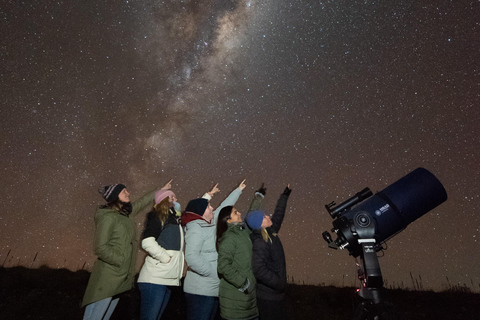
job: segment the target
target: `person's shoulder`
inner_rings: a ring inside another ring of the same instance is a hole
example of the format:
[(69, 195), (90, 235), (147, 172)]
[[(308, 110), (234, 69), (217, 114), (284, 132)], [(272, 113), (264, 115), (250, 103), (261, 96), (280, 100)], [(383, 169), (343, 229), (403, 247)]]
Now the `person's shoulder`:
[(245, 233), (249, 233), (249, 230), (247, 229), (243, 226), (238, 225), (234, 225), (226, 230), (225, 233), (227, 235), (231, 235), (235, 237), (239, 237), (244, 235)]
[(275, 233), (278, 233), (277, 228), (276, 230), (275, 226), (271, 226), (271, 227), (266, 228), (267, 232), (271, 235)]
[(149, 220), (153, 220), (158, 219), (158, 215), (153, 211), (149, 211), (146, 216), (146, 219)]
[(97, 207), (96, 214), (106, 214), (115, 213), (115, 210), (110, 207), (106, 205), (101, 205)]
[(105, 205), (99, 205), (96, 207), (96, 211), (97, 213), (99, 212), (112, 211), (112, 210), (109, 206)]
[(257, 232), (253, 232), (250, 234), (250, 238), (252, 242), (252, 243), (259, 242), (264, 242), (264, 240), (262, 234)]
[(185, 231), (188, 232), (201, 232), (202, 228), (203, 228), (202, 223), (203, 222), (199, 219), (195, 220), (193, 220), (189, 222), (185, 225)]
[(223, 234), (222, 238), (226, 239), (227, 238), (232, 238), (232, 236), (234, 236), (238, 233), (238, 229), (235, 227), (228, 227)]
[(250, 234), (250, 237), (253, 241), (253, 239), (262, 238), (262, 235), (260, 231), (258, 230), (252, 230)]
[(177, 220), (176, 219), (172, 217), (168, 217), (164, 224), (164, 228), (178, 228), (179, 224)]
[(116, 218), (118, 214), (116, 211), (108, 207), (103, 206), (98, 208), (95, 214), (95, 220), (98, 221), (103, 221), (112, 220)]

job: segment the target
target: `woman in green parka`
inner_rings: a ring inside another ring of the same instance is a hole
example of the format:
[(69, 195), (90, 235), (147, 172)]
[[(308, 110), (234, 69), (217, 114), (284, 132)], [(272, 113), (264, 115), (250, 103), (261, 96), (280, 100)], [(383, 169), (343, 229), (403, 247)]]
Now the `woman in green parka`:
[[(100, 189), (99, 191), (108, 204), (98, 207), (94, 218), (96, 227), (94, 245), (95, 256), (97, 255), (82, 302), (82, 307), (86, 306), (83, 320), (109, 319), (119, 300), (114, 296), (129, 290), (133, 287), (135, 274), (136, 254), (138, 250), (136, 231), (136, 224), (134, 218), (140, 212), (154, 204), (155, 190), (145, 195), (136, 201), (130, 203), (130, 195), (124, 184), (115, 184)], [(167, 190), (171, 188), (171, 179), (161, 190)]]
[(231, 206), (227, 206), (220, 211), (217, 224), (218, 271), (220, 279), (219, 292), (221, 318), (226, 319), (258, 319), (258, 312), (256, 302), (256, 293), (255, 289), (256, 281), (253, 273), (251, 264), (252, 258), (252, 244), (249, 236), (250, 232), (245, 226), (242, 220), (241, 213)]

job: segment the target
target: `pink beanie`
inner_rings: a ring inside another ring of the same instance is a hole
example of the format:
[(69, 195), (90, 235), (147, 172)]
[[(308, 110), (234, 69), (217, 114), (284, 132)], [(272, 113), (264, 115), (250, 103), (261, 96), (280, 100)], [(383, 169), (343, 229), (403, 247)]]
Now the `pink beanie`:
[(161, 201), (170, 196), (175, 196), (175, 194), (170, 190), (160, 190), (155, 193), (155, 204), (159, 204)]

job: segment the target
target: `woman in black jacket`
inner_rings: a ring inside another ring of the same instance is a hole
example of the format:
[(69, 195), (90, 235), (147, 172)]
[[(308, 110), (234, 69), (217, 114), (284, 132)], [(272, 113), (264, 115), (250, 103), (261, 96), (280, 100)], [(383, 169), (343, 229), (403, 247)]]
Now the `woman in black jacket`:
[(287, 185), (277, 202), (275, 210), (272, 217), (259, 210), (250, 212), (246, 218), (247, 225), (253, 230), (250, 236), (253, 246), (252, 267), (257, 283), (256, 287), (257, 295), (257, 303), (260, 320), (274, 319), (278, 320), (287, 319), (284, 300), (285, 296), (286, 276), (286, 266), (284, 250), (278, 235), (285, 214), (287, 201), (291, 192), (290, 185)]

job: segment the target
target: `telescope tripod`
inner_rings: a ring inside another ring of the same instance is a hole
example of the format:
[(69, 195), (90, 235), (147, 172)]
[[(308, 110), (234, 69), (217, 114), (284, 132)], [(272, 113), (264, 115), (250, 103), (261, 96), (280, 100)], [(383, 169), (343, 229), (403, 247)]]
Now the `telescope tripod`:
[(400, 318), (395, 314), (393, 304), (390, 303), (384, 300), (384, 295), (383, 280), (379, 263), (375, 246), (375, 239), (359, 239), (358, 241), (362, 248), (362, 252), (360, 256), (362, 261), (362, 265), (358, 271), (362, 286), (358, 293), (360, 297), (361, 301), (357, 307), (353, 320), (397, 320)]
[(353, 319), (356, 320), (399, 320), (399, 317), (394, 313), (394, 309), (393, 304), (383, 301), (379, 303), (375, 303), (371, 301), (365, 300), (358, 305)]

